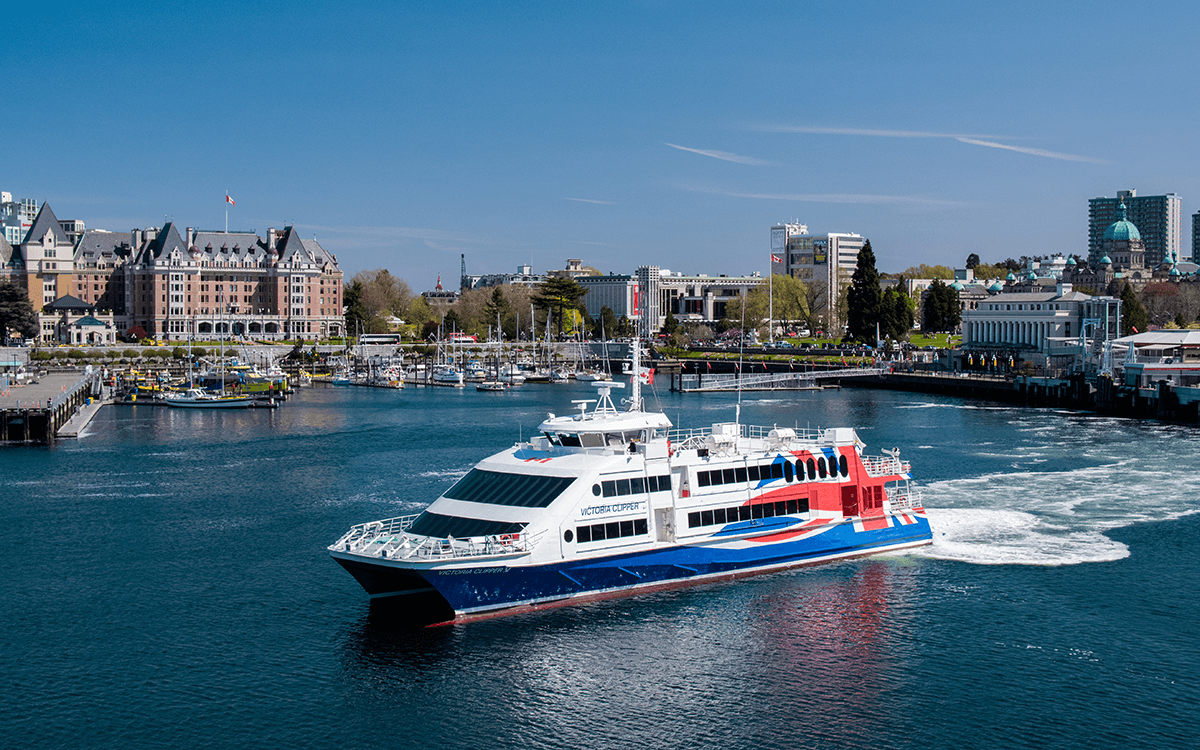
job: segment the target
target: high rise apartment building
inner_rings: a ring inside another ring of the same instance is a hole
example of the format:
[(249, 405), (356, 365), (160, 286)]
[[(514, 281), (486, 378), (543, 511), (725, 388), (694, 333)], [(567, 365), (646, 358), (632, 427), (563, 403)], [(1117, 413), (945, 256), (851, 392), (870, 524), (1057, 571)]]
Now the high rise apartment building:
[(1197, 213), (1192, 215), (1192, 227), (1191, 250), (1191, 256), (1189, 260), (1194, 263), (1200, 262), (1200, 232), (1200, 210)]
[(1119, 206), (1123, 201), (1126, 207), (1128, 220), (1136, 226), (1145, 244), (1145, 262), (1147, 267), (1153, 269), (1164, 263), (1178, 263), (1182, 258), (1182, 219), (1181, 199), (1174, 193), (1156, 196), (1138, 196), (1136, 190), (1118, 191), (1116, 198), (1100, 197), (1089, 199), (1089, 219), (1088, 262), (1093, 268), (1098, 267), (1103, 254), (1101, 245), (1105, 231), (1118, 219)]

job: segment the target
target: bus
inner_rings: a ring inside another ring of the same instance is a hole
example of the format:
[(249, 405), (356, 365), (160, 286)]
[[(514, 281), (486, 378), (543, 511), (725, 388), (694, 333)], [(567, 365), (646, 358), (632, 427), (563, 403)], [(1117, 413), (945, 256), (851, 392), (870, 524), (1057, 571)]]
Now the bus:
[(398, 333), (377, 333), (373, 334), (363, 334), (359, 336), (358, 343), (363, 345), (380, 344), (386, 345), (389, 344), (397, 344), (401, 343), (401, 335)]

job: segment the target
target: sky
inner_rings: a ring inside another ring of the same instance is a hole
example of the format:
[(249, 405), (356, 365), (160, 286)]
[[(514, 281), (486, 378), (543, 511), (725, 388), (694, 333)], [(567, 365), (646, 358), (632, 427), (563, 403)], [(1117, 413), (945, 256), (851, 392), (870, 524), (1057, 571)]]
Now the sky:
[(50, 203), (58, 217), (117, 232), (163, 224), (221, 229), (258, 231), (291, 224), (335, 254), (347, 275), (384, 266), (420, 291), (432, 288), (438, 275), (455, 287), (462, 253), (471, 274), (511, 272), (525, 262), (541, 273), (577, 258), (603, 272), (630, 273), (644, 263), (690, 273), (741, 275), (769, 269), (769, 226), (798, 219), (813, 233), (856, 232), (870, 239), (881, 271), (897, 271), (922, 263), (961, 267), (970, 252), (989, 262), (1025, 255), (1087, 252), (1087, 199), (1135, 188), (1140, 196), (1176, 192), (1182, 199), (1184, 256), (1190, 254), (1191, 214), (1200, 210), (1199, 4), (1167, 1), (1141, 7), (1127, 2), (668, 2), (227, 2), (23, 3), (7, 11), (0, 65), (9, 75), (10, 106), (0, 126), (6, 148), (0, 190)]

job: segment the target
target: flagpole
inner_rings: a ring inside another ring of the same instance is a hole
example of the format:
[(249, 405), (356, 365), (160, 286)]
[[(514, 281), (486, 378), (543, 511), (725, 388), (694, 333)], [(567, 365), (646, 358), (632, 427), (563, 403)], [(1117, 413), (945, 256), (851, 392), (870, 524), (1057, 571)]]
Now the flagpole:
[(773, 344), (774, 323), (773, 322), (773, 273), (774, 255), (772, 252), (771, 261), (769, 265), (769, 342)]

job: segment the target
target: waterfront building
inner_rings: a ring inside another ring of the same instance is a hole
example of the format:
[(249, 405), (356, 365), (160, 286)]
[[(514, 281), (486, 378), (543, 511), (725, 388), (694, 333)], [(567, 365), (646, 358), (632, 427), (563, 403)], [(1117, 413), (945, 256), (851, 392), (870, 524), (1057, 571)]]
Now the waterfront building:
[(101, 345), (110, 346), (117, 343), (117, 329), (112, 312), (100, 310), (75, 296), (66, 295), (43, 306), (39, 314), (40, 334), (37, 342), (42, 345)]
[(962, 349), (969, 358), (992, 357), (1003, 361), (1026, 362), (1042, 367), (1065, 364), (1060, 358), (1096, 354), (1095, 345), (1119, 337), (1120, 319), (1120, 300), (1114, 297), (1094, 296), (1074, 291), (1070, 283), (1060, 282), (1052, 288), (1035, 290), (1031, 283), (1024, 287), (1012, 284), (1003, 291), (978, 302), (974, 308), (963, 311), (962, 333), (963, 339)]
[(598, 319), (603, 308), (607, 306), (617, 318), (625, 317), (631, 319), (636, 316), (638, 299), (637, 292), (638, 286), (636, 278), (631, 274), (619, 274), (611, 273), (605, 276), (579, 276), (575, 281), (587, 290), (582, 301), (588, 315), (594, 319)]
[(518, 266), (514, 273), (507, 273), (474, 275), (462, 274), (461, 291), (478, 288), (493, 287), (503, 285), (525, 286), (531, 288), (538, 286), (549, 278), (549, 274), (535, 274), (530, 264), (523, 264)]
[(253, 232), (199, 231), (189, 227), (181, 234), (172, 221), (159, 228), (135, 229), (128, 233), (86, 229), (82, 221), (59, 222), (48, 204), (43, 204), (25, 237), (4, 264), (7, 274), (25, 287), (36, 311), (69, 294), (113, 317), (116, 328), (123, 334), (141, 337), (181, 339), (219, 335), (272, 339), (337, 336), (343, 334), (342, 275), (335, 256), (314, 240), (302, 239), (291, 225), (278, 232), (272, 227), (263, 239)]
[(1181, 199), (1174, 193), (1156, 196), (1138, 196), (1136, 190), (1118, 191), (1116, 198), (1098, 197), (1089, 200), (1089, 229), (1088, 260), (1090, 267), (1097, 268), (1104, 253), (1101, 247), (1107, 230), (1119, 219), (1120, 206), (1124, 202), (1127, 212), (1126, 219), (1136, 227), (1145, 245), (1145, 265), (1154, 268), (1164, 263), (1178, 263), (1182, 258)]
[(771, 227), (771, 272), (789, 275), (808, 284), (814, 284), (826, 291), (821, 295), (822, 315), (826, 322), (826, 330), (839, 331), (842, 323), (838, 309), (838, 303), (856, 267), (858, 255), (865, 243), (865, 239), (857, 233), (829, 233), (810, 236), (807, 225), (798, 223), (780, 224)]
[(769, 281), (757, 272), (748, 276), (709, 275), (701, 274), (691, 275), (651, 266), (640, 266), (636, 271), (633, 291), (635, 309), (641, 313), (653, 332), (664, 326), (668, 312), (680, 322), (713, 323), (727, 317), (727, 305), (733, 299), (746, 296), (754, 289), (766, 286)]
[(1115, 220), (1103, 231), (1098, 249), (1101, 257), (1089, 261), (1088, 266), (1081, 265), (1073, 258), (1069, 258), (1061, 278), (1077, 286), (1087, 287), (1097, 291), (1106, 290), (1115, 282), (1128, 283), (1139, 289), (1152, 280), (1177, 281), (1182, 277), (1175, 261), (1169, 260), (1151, 266), (1147, 244), (1137, 225), (1129, 220), (1127, 208), (1123, 202), (1118, 204)]

